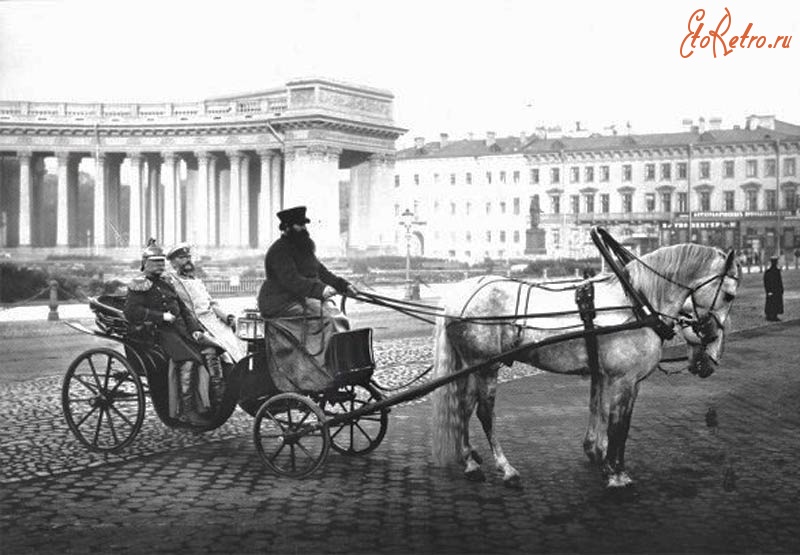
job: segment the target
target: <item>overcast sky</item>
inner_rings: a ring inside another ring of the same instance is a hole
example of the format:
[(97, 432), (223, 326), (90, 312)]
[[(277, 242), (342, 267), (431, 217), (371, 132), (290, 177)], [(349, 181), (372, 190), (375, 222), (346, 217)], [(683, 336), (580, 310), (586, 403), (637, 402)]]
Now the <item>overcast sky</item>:
[[(62, 1), (0, 2), (0, 100), (119, 101), (181, 101), (274, 88), (296, 77), (321, 76), (388, 89), (394, 93), (397, 125), (410, 129), (401, 145), (420, 135), (432, 140), (445, 131), (453, 138), (494, 131), (500, 136), (531, 132), (539, 125), (573, 125), (576, 120), (595, 130), (630, 121), (634, 132), (678, 131), (683, 118), (722, 117), (725, 128), (742, 123), (747, 113), (770, 114), (800, 125), (800, 3), (793, 1), (573, 1), (377, 0), (139, 1)], [(717, 27), (728, 6), (731, 16), (727, 38), (740, 34), (752, 23), (751, 35), (765, 35), (769, 44), (779, 35), (793, 35), (789, 48), (736, 50), (726, 56), (699, 48), (686, 60), (679, 53), (693, 11), (705, 7), (704, 30)]]

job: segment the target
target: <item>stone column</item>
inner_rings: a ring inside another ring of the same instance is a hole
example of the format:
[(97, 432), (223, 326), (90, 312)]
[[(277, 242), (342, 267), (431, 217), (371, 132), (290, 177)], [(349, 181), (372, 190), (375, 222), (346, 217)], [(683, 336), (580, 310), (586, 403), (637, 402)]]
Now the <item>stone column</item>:
[(247, 154), (243, 154), (241, 163), (240, 178), (240, 213), (239, 246), (250, 248), (250, 158)]
[(128, 242), (129, 246), (137, 246), (145, 244), (146, 242), (142, 232), (142, 213), (142, 156), (139, 152), (128, 153), (130, 163), (129, 186), (130, 195), (129, 204), (129, 238)]
[(228, 225), (225, 231), (225, 239), (222, 243), (229, 246), (240, 246), (240, 225), (239, 220), (241, 217), (241, 171), (242, 154), (238, 151), (228, 151), (226, 153), (230, 162), (230, 176), (228, 202)]
[(309, 230), (318, 247), (318, 253), (322, 256), (337, 256), (342, 255), (339, 220), (339, 175), (338, 170), (340, 150), (322, 145), (313, 145), (307, 148), (301, 147), (287, 152), (284, 197), (284, 207), (303, 205), (308, 207)]
[(120, 221), (121, 177), (121, 168), (122, 160), (120, 156), (116, 154), (107, 154), (105, 167), (106, 173), (105, 181), (106, 191), (106, 200), (107, 244), (115, 247), (122, 246), (122, 238), (123, 230)]
[(170, 152), (163, 153), (164, 163), (162, 167), (162, 180), (164, 187), (163, 245), (165, 250), (170, 248), (176, 243), (179, 236), (180, 222), (179, 197), (177, 193), (176, 174), (176, 157), (174, 153)]
[(80, 246), (82, 239), (79, 232), (80, 228), (79, 195), (79, 168), (81, 161), (81, 156), (73, 155), (69, 159), (67, 174), (68, 176), (68, 209), (70, 216), (70, 221), (68, 224), (68, 243), (72, 246)]
[(271, 186), (271, 166), (273, 158), (273, 152), (268, 150), (258, 152), (260, 160), (260, 187), (257, 210), (258, 218), (258, 246), (263, 248), (268, 246), (272, 243), (273, 237), (272, 233), (273, 225), (272, 227)]
[(31, 246), (31, 164), (32, 152), (18, 152), (19, 168), (19, 184), (20, 188), (19, 201), (19, 246)]
[(370, 216), (369, 212), (370, 198), (371, 161), (366, 161), (350, 169), (350, 180), (348, 226), (348, 248), (363, 252), (368, 246), (370, 234), (369, 230)]
[(210, 224), (214, 216), (214, 207), (210, 206), (209, 197), (209, 152), (200, 151), (195, 153), (198, 163), (197, 180), (194, 198), (194, 216), (190, 224), (194, 230), (193, 239), (197, 245), (206, 246), (214, 244), (210, 239)]
[(209, 158), (208, 177), (208, 246), (216, 246), (219, 244), (218, 229), (218, 223), (219, 219), (218, 212), (219, 208), (218, 204), (217, 185), (218, 181), (217, 172), (217, 157), (211, 154)]
[(106, 206), (106, 155), (100, 152), (95, 159), (95, 165), (96, 169), (95, 174), (94, 197), (94, 208), (93, 245), (99, 247), (103, 247), (107, 245), (106, 232), (107, 215)]
[(65, 247), (69, 245), (69, 223), (70, 219), (69, 200), (68, 194), (69, 188), (68, 184), (69, 178), (68, 173), (69, 153), (57, 153), (57, 164), (58, 162), (57, 177), (58, 181), (57, 186), (56, 221), (56, 246)]
[[(382, 252), (390, 247), (395, 246), (394, 235), (398, 222), (394, 216), (392, 204), (384, 199), (391, 199), (393, 187), (395, 158), (394, 154), (376, 154), (370, 158), (371, 172), (369, 187), (370, 191), (367, 216), (370, 222), (368, 241), (370, 245), (378, 247)], [(409, 207), (413, 210), (413, 206)]]
[(283, 209), (283, 194), (284, 188), (282, 167), (283, 163), (282, 155), (278, 153), (274, 155), (271, 161), (270, 196), (270, 210), (268, 224), (272, 237), (276, 239), (278, 234), (276, 213)]
[(148, 156), (147, 168), (149, 191), (149, 201), (150, 227), (147, 239), (154, 238), (161, 241), (163, 228), (162, 223), (162, 202), (160, 188), (161, 157), (157, 154)]

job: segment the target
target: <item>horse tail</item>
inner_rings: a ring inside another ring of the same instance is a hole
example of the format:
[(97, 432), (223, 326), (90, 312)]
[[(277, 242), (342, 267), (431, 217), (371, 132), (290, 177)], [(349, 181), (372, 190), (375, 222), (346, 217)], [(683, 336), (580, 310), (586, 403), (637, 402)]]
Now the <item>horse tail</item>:
[[(459, 449), (463, 439), (466, 422), (462, 408), (463, 402), (459, 393), (459, 385), (456, 381), (444, 385), (435, 390), (432, 395), (432, 453), (435, 465), (441, 466), (458, 461), (460, 457)], [(434, 379), (449, 375), (456, 371), (459, 358), (448, 337), (445, 317), (438, 317), (436, 323), (434, 338)]]

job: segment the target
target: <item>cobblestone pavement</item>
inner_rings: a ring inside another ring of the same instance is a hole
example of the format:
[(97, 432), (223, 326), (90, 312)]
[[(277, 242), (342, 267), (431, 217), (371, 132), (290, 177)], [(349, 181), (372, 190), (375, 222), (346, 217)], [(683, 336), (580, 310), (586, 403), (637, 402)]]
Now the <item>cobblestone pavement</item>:
[[(518, 367), (499, 391), (497, 428), (508, 456), (524, 478), (524, 490), (507, 490), (491, 471), (486, 483), (465, 482), (459, 468), (434, 468), (429, 453), (429, 408), (427, 400), (393, 409), (386, 438), (377, 450), (364, 458), (351, 459), (332, 453), (322, 471), (305, 480), (278, 479), (265, 471), (250, 440), (250, 417), (240, 414), (218, 431), (200, 436), (168, 430), (151, 414), (137, 441), (124, 457), (89, 457), (71, 438), (58, 409), (58, 384), (49, 377), (3, 390), (0, 445), (3, 471), (0, 493), (0, 553), (293, 553), (718, 552), (800, 552), (798, 533), (800, 470), (795, 460), (800, 448), (800, 358), (796, 347), (800, 322), (795, 321), (738, 333), (729, 340), (722, 367), (706, 381), (687, 374), (655, 374), (643, 383), (633, 420), (626, 458), (636, 486), (620, 492), (604, 491), (598, 471), (587, 463), (580, 447), (587, 418), (588, 381), (577, 378), (546, 374), (527, 376)], [(425, 340), (407, 341), (395, 356), (397, 367), (405, 368), (405, 360), (430, 360)], [(476, 427), (472, 431), (477, 448), (489, 459), (485, 442)], [(711, 407), (717, 412), (717, 425), (709, 428), (705, 417)]]

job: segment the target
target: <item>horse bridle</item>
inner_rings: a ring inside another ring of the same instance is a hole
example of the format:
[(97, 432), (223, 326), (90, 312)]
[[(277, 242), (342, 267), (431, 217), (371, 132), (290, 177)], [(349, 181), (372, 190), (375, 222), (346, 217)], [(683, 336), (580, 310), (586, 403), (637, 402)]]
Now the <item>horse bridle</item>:
[[(728, 275), (729, 271), (734, 262), (734, 257), (728, 255), (725, 266), (722, 273), (711, 277), (692, 288), (671, 280), (674, 283), (689, 290), (692, 303), (693, 318), (678, 318), (678, 324), (682, 327), (690, 327), (695, 334), (700, 340), (701, 346), (705, 347), (715, 341), (718, 337), (718, 330), (724, 330), (725, 326), (714, 311), (715, 306), (726, 277), (739, 282), (739, 277)], [(713, 299), (706, 312), (701, 316), (698, 311), (698, 305), (702, 308), (696, 300), (695, 296), (696, 292), (716, 280), (719, 280)]]

